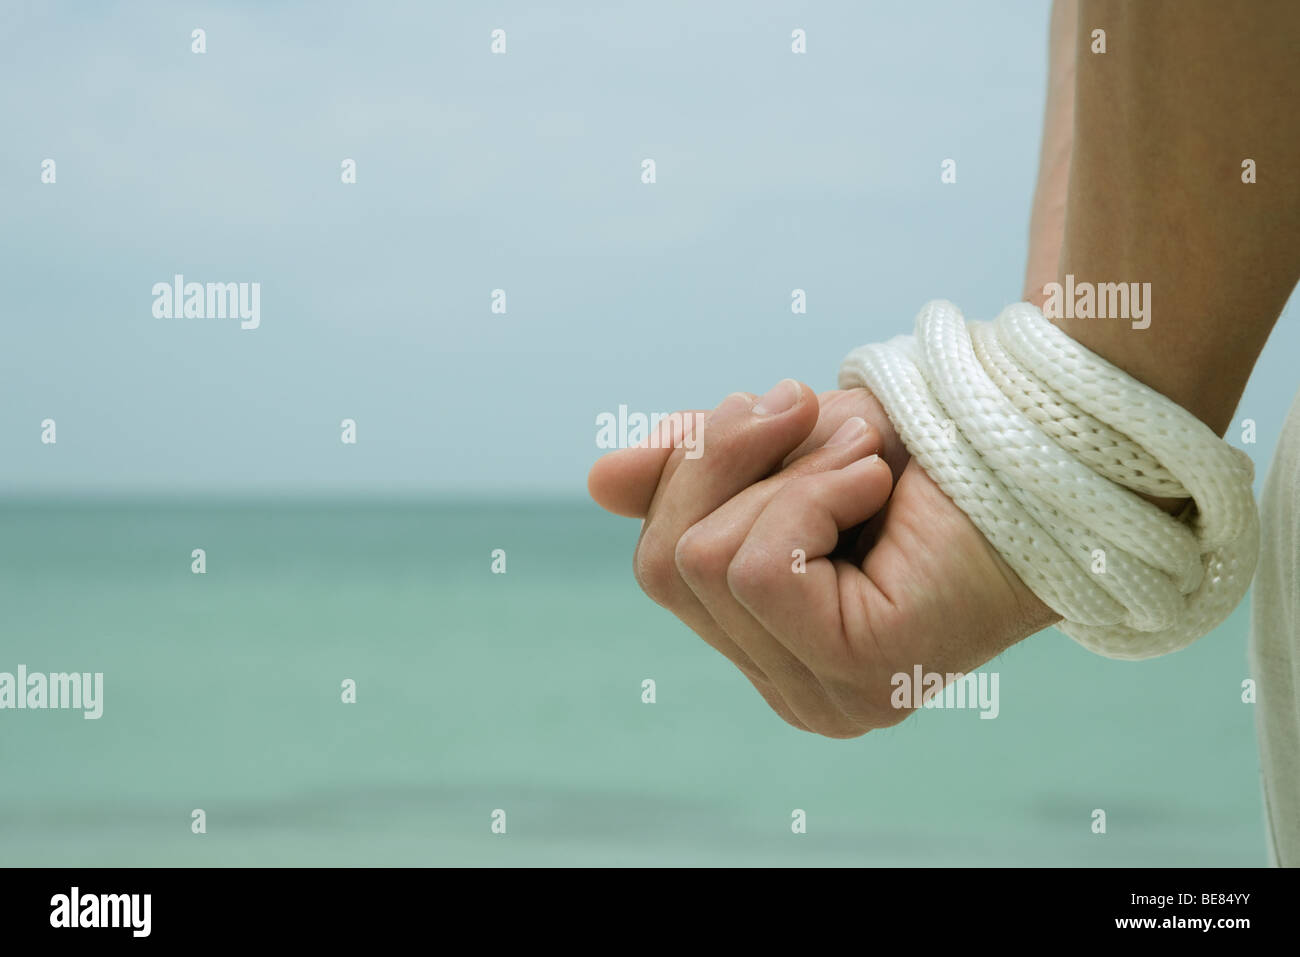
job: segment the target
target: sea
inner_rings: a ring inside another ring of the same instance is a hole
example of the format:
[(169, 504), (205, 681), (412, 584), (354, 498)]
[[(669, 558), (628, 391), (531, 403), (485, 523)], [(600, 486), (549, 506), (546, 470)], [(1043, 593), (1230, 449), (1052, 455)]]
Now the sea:
[(924, 709), (898, 726), (850, 740), (828, 740), (786, 726), (728, 662), (637, 589), (630, 566), (639, 525), (580, 502), (265, 499), (11, 499), (0, 502), (0, 672), (102, 673), (101, 718), (73, 709), (0, 709), (0, 866), (954, 866), (1265, 865), (1254, 708), (1248, 693), (1246, 603), (1214, 634), (1174, 655), (1143, 662), (1103, 660), (1051, 629), (1021, 643), (979, 670), (999, 675), (996, 719), (972, 709)]

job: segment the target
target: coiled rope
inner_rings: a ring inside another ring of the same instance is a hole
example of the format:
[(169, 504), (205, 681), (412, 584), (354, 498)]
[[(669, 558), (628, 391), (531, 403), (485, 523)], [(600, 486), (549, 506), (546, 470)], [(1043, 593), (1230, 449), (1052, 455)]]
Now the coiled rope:
[[(926, 304), (917, 316), (915, 334), (861, 347), (846, 356), (839, 373), (840, 388), (867, 387), (880, 400), (906, 448), (1039, 598), (1066, 620), (1059, 628), (1088, 650), (1110, 658), (1145, 659), (1183, 648), (1222, 622), (1243, 597), (1255, 568), (1260, 537), (1251, 459), (1171, 400), (1140, 383), (1065, 335), (1029, 303), (1012, 304), (992, 322), (967, 322), (954, 304), (939, 299)], [(1193, 500), (1180, 521), (1136, 493)]]

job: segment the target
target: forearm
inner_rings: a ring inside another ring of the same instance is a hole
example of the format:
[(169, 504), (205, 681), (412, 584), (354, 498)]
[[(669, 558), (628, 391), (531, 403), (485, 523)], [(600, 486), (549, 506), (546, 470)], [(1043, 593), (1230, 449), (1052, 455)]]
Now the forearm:
[[(1293, 62), (1300, 35), (1300, 6), (1291, 0), (1262, 0), (1246, 4), (1191, 0), (1126, 3), (1119, 0), (1081, 0), (1075, 37), (1077, 65), (1074, 126), (1058, 284), (1149, 283), (1147, 327), (1119, 318), (1052, 317), (1065, 333), (1195, 414), (1220, 435), (1226, 430), (1254, 364), (1300, 273), (1300, 184), (1294, 172), (1300, 141), (1295, 103), (1300, 102), (1300, 74)], [(1106, 53), (1091, 53), (1092, 29), (1106, 30)], [(1257, 183), (1242, 182), (1242, 162), (1255, 160)]]

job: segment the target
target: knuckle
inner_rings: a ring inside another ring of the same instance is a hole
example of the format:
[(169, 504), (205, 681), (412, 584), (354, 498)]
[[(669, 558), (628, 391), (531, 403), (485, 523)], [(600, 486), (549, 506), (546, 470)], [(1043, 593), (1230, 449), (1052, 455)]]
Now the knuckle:
[(687, 584), (722, 580), (726, 574), (731, 556), (726, 548), (726, 543), (697, 525), (687, 530), (676, 544), (673, 557), (675, 567)]
[(788, 573), (789, 567), (787, 563), (774, 561), (760, 551), (752, 548), (742, 548), (729, 563), (725, 572), (727, 586), (733, 595), (744, 602), (767, 593), (778, 584), (781, 576)]
[(658, 604), (665, 606), (669, 604), (676, 592), (677, 572), (670, 553), (658, 543), (657, 537), (647, 533), (635, 551), (633, 562), (633, 571), (635, 579), (645, 594)]

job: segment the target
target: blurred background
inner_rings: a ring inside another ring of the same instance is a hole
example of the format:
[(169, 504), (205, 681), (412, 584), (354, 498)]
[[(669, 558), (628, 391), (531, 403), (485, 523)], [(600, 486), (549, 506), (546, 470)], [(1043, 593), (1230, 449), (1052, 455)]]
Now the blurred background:
[[(946, 297), (981, 319), (1020, 297), (1045, 83), (1047, 3), (665, 3), (375, 3), (6, 3), (0, 17), (0, 217), (0, 670), (104, 672), (104, 717), (88, 722), (76, 711), (0, 711), (0, 865), (729, 864), (1260, 865), (1266, 863), (1252, 705), (1242, 703), (1248, 606), (1191, 649), (1152, 662), (1108, 662), (1047, 631), (984, 667), (1000, 672), (1000, 715), (934, 710), (852, 742), (821, 740), (786, 727), (729, 664), (641, 594), (630, 573), (637, 523), (605, 515), (584, 497), (600, 413), (708, 408), (736, 389), (760, 393), (786, 375), (832, 389), (839, 360), (853, 346), (906, 331), (924, 300)], [(1289, 304), (1237, 414), (1256, 423), (1250, 451), (1262, 480), (1293, 393), (1300, 340)], [(154, 317), (152, 287), (180, 273), (189, 281), (261, 283), (261, 324)], [(794, 808), (808, 812), (807, 834), (790, 833)], [(806, 290), (807, 314), (791, 313), (791, 290)], [(190, 573), (194, 548), (206, 549), (207, 574)], [(806, 30), (807, 54), (791, 54), (792, 30)], [(190, 833), (194, 808), (207, 812), (207, 834)], [(505, 837), (489, 829), (496, 808), (509, 815)], [(492, 550), (506, 550), (507, 574), (492, 574)], [(57, 421), (57, 444), (41, 442), (43, 419)], [(940, 183), (943, 160), (956, 160), (957, 183)], [(342, 680), (356, 681), (357, 703), (340, 702)], [(356, 421), (356, 444), (340, 441), (342, 419)], [(1095, 808), (1107, 811), (1107, 834), (1091, 833)], [(657, 703), (641, 703), (644, 678), (656, 680)], [(489, 52), (495, 29), (506, 31), (506, 55)], [(340, 182), (343, 160), (356, 161), (356, 183)], [(642, 160), (655, 160), (656, 183), (642, 183)]]

